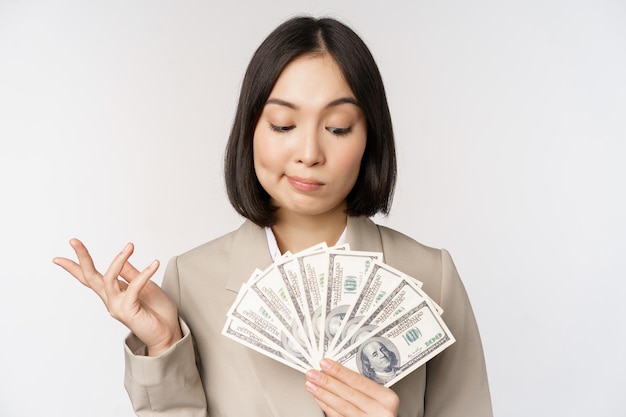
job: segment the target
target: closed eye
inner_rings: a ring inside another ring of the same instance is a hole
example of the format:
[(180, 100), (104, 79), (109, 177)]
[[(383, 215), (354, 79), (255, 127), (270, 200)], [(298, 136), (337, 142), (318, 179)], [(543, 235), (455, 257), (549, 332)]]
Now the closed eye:
[(352, 131), (352, 127), (342, 128), (330, 127), (325, 128), (331, 133), (338, 136), (345, 135), (351, 132)]
[(269, 125), (271, 130), (280, 133), (284, 133), (289, 131), (295, 128), (295, 125), (283, 126), (275, 125), (271, 123)]

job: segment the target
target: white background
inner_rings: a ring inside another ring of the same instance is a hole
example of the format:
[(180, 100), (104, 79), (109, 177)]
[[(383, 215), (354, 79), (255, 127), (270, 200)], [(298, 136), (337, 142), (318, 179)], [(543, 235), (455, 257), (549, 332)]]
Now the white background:
[(601, 0), (461, 1), (317, 1), (229, 2), (144, 0), (140, 1), (0, 1), (0, 280), (0, 416), (129, 416), (133, 414), (122, 384), (123, 367), (122, 340), (127, 331), (110, 317), (97, 297), (50, 262), (53, 256), (70, 256), (69, 237), (83, 238), (101, 268), (130, 240), (136, 244), (135, 262), (142, 267), (157, 257), (162, 261), (237, 227), (241, 221), (227, 201), (222, 178), (222, 157), (244, 69), (256, 46), (279, 22), (296, 13), (328, 14), (346, 22), (360, 33), (377, 59), (386, 84), (396, 134), (399, 159), (399, 183), (391, 216), (379, 220), (431, 246), (449, 248), (469, 292), (482, 334), (496, 416), (625, 416), (626, 358), (624, 351), (626, 228), (624, 194), (626, 174), (626, 2)]

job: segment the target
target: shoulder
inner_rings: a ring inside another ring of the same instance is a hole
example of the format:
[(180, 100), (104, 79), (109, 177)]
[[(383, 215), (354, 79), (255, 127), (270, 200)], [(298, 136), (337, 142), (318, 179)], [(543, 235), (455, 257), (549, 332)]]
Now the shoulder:
[(386, 226), (376, 224), (372, 219), (365, 217), (349, 217), (347, 240), (352, 250), (360, 250), (382, 252), (386, 263), (408, 274), (416, 266), (430, 270), (436, 269), (441, 263), (442, 251), (425, 245), (402, 233)]
[(438, 249), (424, 245), (413, 238), (403, 233), (389, 227), (377, 224), (377, 227), (384, 245), (397, 249), (420, 252), (426, 254), (434, 255), (439, 253), (441, 249)]
[(442, 250), (437, 248), (430, 247), (401, 232), (382, 225), (376, 225), (379, 231), (384, 254), (389, 263), (412, 264), (416, 262), (433, 266), (441, 264)]
[[(235, 235), (237, 231), (235, 230), (189, 250), (170, 259), (167, 265), (162, 286), (171, 295), (181, 293), (181, 286), (184, 287), (191, 282), (195, 285), (200, 281), (206, 282), (207, 271), (215, 272), (225, 277), (224, 270), (225, 266), (223, 260), (227, 259)], [(180, 294), (175, 297), (180, 306)]]
[(235, 230), (211, 240), (189, 250), (177, 256), (179, 262), (188, 262), (201, 259), (206, 259), (208, 256), (211, 257), (217, 256), (218, 257), (227, 255), (234, 239), (237, 230)]

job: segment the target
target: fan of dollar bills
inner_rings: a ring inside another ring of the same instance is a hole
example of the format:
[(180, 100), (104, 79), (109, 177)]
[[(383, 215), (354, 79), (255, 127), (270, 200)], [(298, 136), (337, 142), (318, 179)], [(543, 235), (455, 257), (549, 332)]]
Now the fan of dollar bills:
[(442, 310), (421, 289), (421, 282), (385, 264), (381, 253), (349, 250), (349, 245), (331, 247), (321, 244), (295, 254), (285, 254), (264, 271), (256, 270), (242, 287), (227, 316), (223, 334), (230, 338), (301, 372), (317, 367), (322, 357), (327, 357), (386, 386), (390, 386), (435, 356), (453, 343), (454, 338), (441, 318)]

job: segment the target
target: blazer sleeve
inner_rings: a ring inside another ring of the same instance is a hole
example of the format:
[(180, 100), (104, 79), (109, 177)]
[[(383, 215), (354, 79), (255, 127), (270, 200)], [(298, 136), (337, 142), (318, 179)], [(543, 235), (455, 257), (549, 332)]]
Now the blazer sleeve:
[[(134, 335), (130, 333), (125, 342), (125, 369), (124, 384), (130, 398), (134, 411), (138, 416), (199, 417), (208, 417), (206, 397), (196, 364), (194, 347), (190, 330), (182, 318), (180, 320), (183, 338), (158, 357), (146, 357), (146, 346)], [(176, 303), (180, 306), (180, 298), (178, 270), (176, 264), (177, 257), (168, 263), (163, 282), (163, 288)]]
[(425, 417), (492, 417), (491, 399), (482, 345), (476, 321), (466, 292), (448, 251), (441, 250), (442, 274), (440, 293), (440, 304), (444, 311), (442, 318), (456, 339), (455, 343), (427, 363), (425, 402)]

